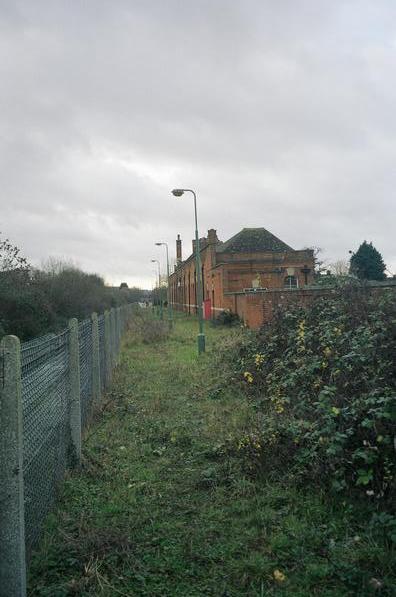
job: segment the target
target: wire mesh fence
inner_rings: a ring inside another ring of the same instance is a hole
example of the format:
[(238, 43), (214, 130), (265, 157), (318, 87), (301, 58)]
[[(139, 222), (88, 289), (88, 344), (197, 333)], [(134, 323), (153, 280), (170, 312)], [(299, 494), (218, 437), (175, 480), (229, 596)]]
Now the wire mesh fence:
[[(19, 345), (18, 340), (10, 336), (2, 340), (0, 354), (0, 391), (2, 419), (0, 423), (1, 447), (8, 457), (0, 461), (0, 521), (8, 521), (0, 526), (0, 585), (5, 587), (9, 596), (26, 595), (22, 580), (18, 582), (23, 576), (22, 564), (16, 564), (25, 559), (24, 550), (14, 542), (23, 541), (27, 560), (38, 541), (47, 515), (53, 506), (66, 470), (78, 462), (78, 451), (76, 447), (76, 433), (79, 433), (79, 445), (81, 445), (81, 430), (87, 427), (95, 405), (94, 387), (101, 395), (106, 390), (111, 376), (111, 370), (116, 363), (121, 345), (121, 338), (132, 315), (132, 305), (126, 305), (99, 316), (71, 325), (59, 334), (50, 334)], [(6, 351), (7, 343), (16, 347), (14, 351)], [(21, 556), (15, 559), (10, 556), (13, 551)], [(78, 425), (73, 424), (78, 411)], [(77, 397), (73, 393), (73, 387), (77, 387)], [(10, 522), (10, 516), (16, 519)]]
[(43, 522), (54, 500), (59, 482), (63, 477), (68, 464), (69, 432), (68, 424), (69, 416), (69, 353), (68, 349), (69, 333), (67, 330), (58, 335), (48, 336), (23, 344), (21, 350), (22, 384), (23, 447), (25, 505), (25, 532), (27, 553), (29, 554), (37, 539)]
[(102, 393), (105, 388), (106, 381), (105, 358), (105, 320), (104, 315), (100, 315), (98, 318), (99, 345), (100, 365), (100, 387)]
[(93, 395), (92, 397), (93, 366), (92, 349), (93, 345), (92, 338), (92, 321), (88, 319), (79, 323), (78, 331), (79, 341), (80, 384), (81, 418), (81, 426), (83, 430), (86, 427), (91, 410)]

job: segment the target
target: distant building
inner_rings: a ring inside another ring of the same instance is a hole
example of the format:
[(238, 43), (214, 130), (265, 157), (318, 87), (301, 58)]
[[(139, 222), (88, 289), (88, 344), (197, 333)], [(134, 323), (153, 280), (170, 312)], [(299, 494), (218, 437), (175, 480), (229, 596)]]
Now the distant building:
[[(220, 242), (214, 229), (209, 230), (206, 238), (200, 239), (200, 251), (202, 266), (204, 312), (205, 318), (215, 317), (218, 312), (227, 309), (242, 315), (238, 306), (238, 295), (263, 292), (274, 289), (290, 290), (304, 287), (313, 282), (314, 264), (313, 251), (309, 249), (295, 250), (264, 228), (245, 228), (226, 242)], [(194, 254), (195, 240), (192, 244), (192, 254), (183, 262), (182, 257), (182, 242), (179, 234), (176, 243), (177, 264), (170, 278), (170, 296), (174, 308), (194, 314), (197, 310), (195, 258)], [(251, 325), (256, 326), (263, 316), (258, 313)]]

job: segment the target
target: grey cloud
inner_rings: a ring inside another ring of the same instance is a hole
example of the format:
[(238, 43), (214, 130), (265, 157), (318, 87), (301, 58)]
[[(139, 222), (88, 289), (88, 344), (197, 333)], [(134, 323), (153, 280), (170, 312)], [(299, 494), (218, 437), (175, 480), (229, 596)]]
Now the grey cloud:
[(311, 0), (269, 2), (233, 0), (107, 2), (99, 0), (76, 3), (29, 1), (0, 2), (0, 75), (3, 82), (0, 93), (0, 125), (1, 227), (36, 262), (50, 255), (66, 256), (118, 283), (122, 279), (147, 284), (152, 277), (150, 258), (161, 253), (153, 244), (157, 239), (172, 242), (179, 231), (189, 248), (193, 232), (192, 205), (187, 197), (177, 202), (169, 193), (172, 186), (189, 185), (199, 190), (200, 231), (214, 226), (224, 240), (243, 226), (265, 226), (296, 248), (308, 245), (323, 246), (330, 261), (345, 256), (364, 239), (373, 240), (391, 269), (396, 269), (396, 253), (389, 221), (394, 216), (395, 106), (396, 8), (388, 1), (360, 1), (321, 3)]

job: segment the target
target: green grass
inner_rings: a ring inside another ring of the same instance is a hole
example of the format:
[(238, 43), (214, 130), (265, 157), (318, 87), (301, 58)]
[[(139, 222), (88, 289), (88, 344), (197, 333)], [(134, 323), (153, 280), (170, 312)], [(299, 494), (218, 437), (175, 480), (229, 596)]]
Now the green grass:
[[(379, 594), (372, 587), (375, 578), (381, 583), (380, 595), (392, 595), (391, 560), (384, 547), (369, 538), (352, 507), (346, 503), (336, 504), (314, 489), (298, 490), (287, 484), (280, 469), (279, 479), (270, 480), (249, 475), (238, 452), (223, 448), (250, 429), (254, 413), (248, 403), (232, 389), (219, 396), (211, 390), (216, 384), (215, 372), (209, 366), (218, 341), (228, 331), (208, 328), (208, 352), (198, 360), (196, 354), (196, 321), (179, 318), (172, 337), (155, 345), (143, 343), (131, 334), (125, 342), (121, 363), (116, 372), (108, 406), (88, 432), (84, 447), (83, 466), (66, 479), (56, 513), (50, 516), (42, 543), (31, 564), (29, 594), (52, 597), (69, 595), (134, 596), (241, 596), (289, 595), (294, 597), (360, 595)], [(278, 569), (285, 577), (284, 581), (276, 581), (273, 574)]]

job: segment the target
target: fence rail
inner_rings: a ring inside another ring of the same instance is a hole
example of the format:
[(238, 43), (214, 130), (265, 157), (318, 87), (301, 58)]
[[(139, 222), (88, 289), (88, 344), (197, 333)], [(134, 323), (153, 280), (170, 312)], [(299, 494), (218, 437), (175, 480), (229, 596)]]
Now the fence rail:
[(49, 334), (21, 344), (16, 336), (6, 336), (0, 343), (0, 597), (24, 597), (26, 593), (26, 569), (29, 558), (40, 537), (45, 519), (54, 504), (60, 484), (67, 470), (79, 464), (81, 453), (81, 437), (111, 380), (112, 372), (118, 361), (122, 336), (132, 315), (132, 305), (124, 305), (78, 323), (75, 319), (70, 321), (67, 329), (58, 334)]

